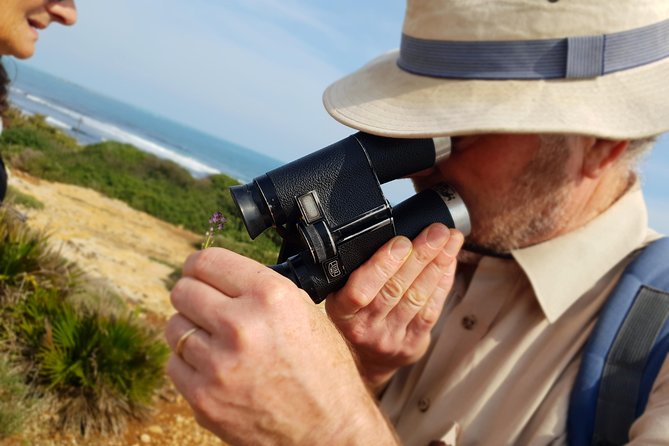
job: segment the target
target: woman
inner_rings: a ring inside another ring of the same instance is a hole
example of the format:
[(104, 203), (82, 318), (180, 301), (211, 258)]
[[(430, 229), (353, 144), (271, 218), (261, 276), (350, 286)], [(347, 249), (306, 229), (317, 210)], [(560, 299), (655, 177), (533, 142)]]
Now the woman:
[[(34, 53), (39, 31), (48, 27), (50, 23), (55, 22), (69, 26), (76, 22), (77, 14), (74, 0), (0, 0), (0, 56), (7, 55), (22, 59), (30, 58)], [(8, 105), (7, 100), (9, 79), (2, 63), (0, 63), (0, 120)], [(4, 165), (0, 158), (0, 201), (5, 197), (7, 179)]]

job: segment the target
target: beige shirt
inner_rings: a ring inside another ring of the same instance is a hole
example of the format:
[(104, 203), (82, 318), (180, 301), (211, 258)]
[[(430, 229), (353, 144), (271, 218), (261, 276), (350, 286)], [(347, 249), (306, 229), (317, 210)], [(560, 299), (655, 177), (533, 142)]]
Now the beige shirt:
[[(604, 213), (580, 229), (544, 243), (513, 252), (514, 259), (483, 257), (475, 268), (468, 289), (460, 273), (441, 318), (436, 327), (429, 352), (420, 362), (399, 372), (384, 393), (380, 405), (396, 428), (404, 445), (426, 446), (435, 439), (454, 445), (527, 445), (566, 444), (566, 420), (569, 396), (580, 364), (580, 353), (594, 325), (599, 310), (630, 259), (630, 254), (659, 235), (647, 228), (647, 214), (641, 191), (637, 185)], [(669, 444), (669, 359), (664, 364), (656, 381), (645, 412), (631, 428), (631, 444)]]

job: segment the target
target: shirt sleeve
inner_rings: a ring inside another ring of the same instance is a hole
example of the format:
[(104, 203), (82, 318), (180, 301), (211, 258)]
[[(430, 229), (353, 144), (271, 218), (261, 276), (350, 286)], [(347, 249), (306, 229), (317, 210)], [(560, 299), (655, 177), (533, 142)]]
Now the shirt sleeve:
[(669, 355), (665, 360), (653, 386), (646, 408), (643, 414), (635, 421), (630, 430), (630, 445), (659, 445), (669, 443)]

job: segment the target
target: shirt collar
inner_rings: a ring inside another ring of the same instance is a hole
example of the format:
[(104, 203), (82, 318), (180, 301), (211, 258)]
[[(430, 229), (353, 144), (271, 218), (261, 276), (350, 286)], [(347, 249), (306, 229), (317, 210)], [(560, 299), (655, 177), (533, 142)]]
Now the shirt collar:
[(545, 316), (551, 323), (558, 319), (576, 300), (592, 287), (608, 271), (629, 254), (642, 245), (647, 235), (647, 209), (638, 183), (607, 210), (581, 228), (542, 243), (525, 248), (512, 251), (513, 256), (525, 273), (529, 280)]

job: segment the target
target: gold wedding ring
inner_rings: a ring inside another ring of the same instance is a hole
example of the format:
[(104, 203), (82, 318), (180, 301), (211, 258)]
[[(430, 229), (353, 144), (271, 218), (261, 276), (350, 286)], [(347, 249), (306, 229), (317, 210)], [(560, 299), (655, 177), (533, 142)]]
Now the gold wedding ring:
[(193, 327), (184, 333), (179, 339), (176, 345), (175, 351), (178, 356), (182, 359), (183, 359), (182, 353), (185, 343), (190, 336), (200, 329), (199, 327)]

